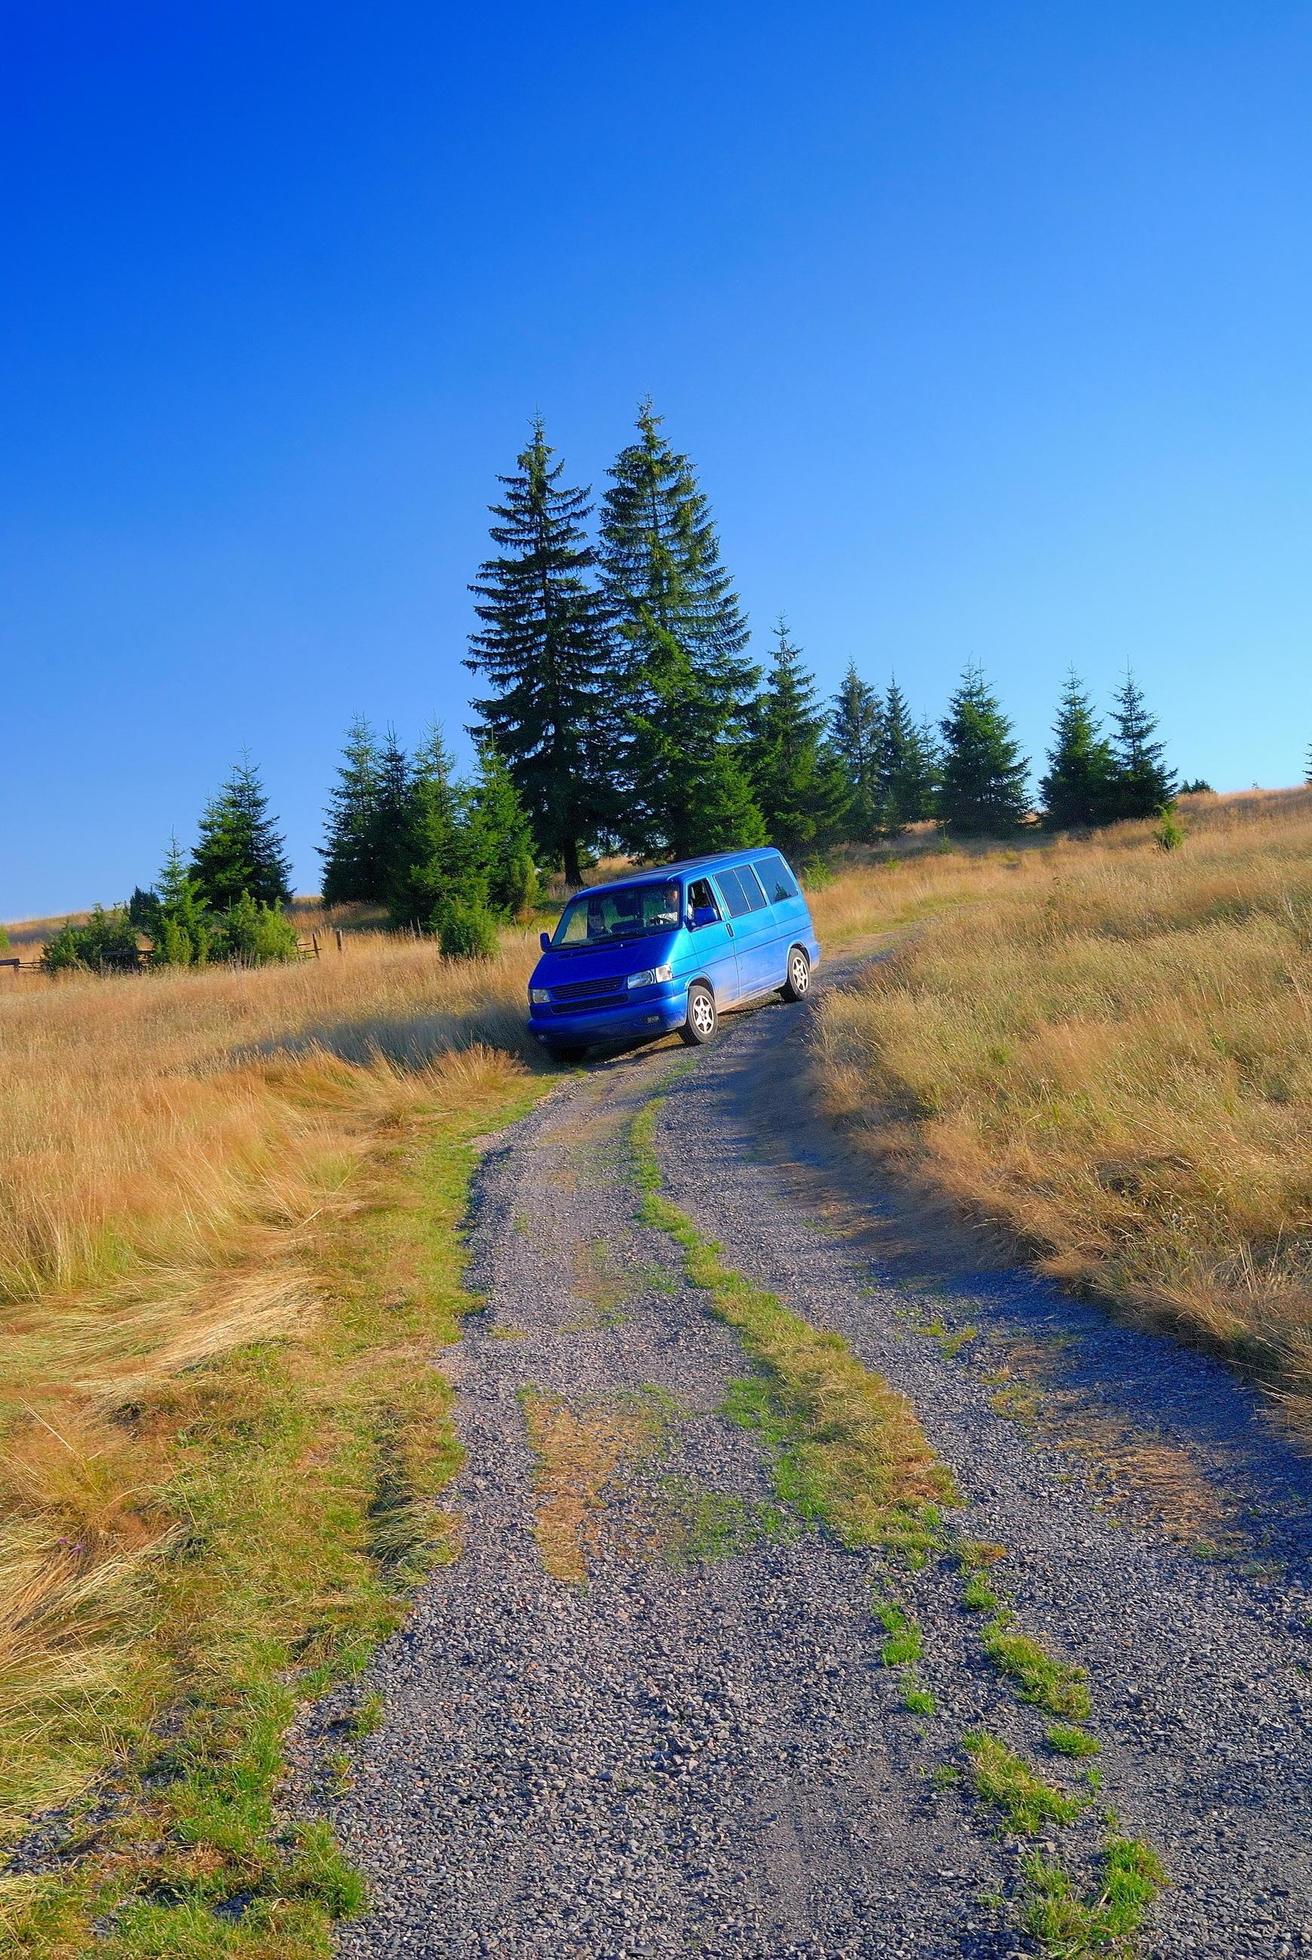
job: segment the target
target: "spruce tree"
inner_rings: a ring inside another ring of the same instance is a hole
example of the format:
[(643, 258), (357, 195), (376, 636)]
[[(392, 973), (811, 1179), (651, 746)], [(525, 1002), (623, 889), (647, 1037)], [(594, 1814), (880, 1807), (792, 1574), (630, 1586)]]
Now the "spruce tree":
[(1073, 669), (1068, 674), (1053, 729), (1053, 744), (1048, 753), (1048, 770), (1039, 783), (1044, 825), (1052, 831), (1099, 825), (1111, 818), (1114, 765), (1110, 745), (1103, 736), (1090, 698)]
[(374, 902), (389, 903), (392, 892), (408, 866), (409, 830), (411, 807), (411, 762), (399, 742), (394, 727), (389, 725), (378, 759), (374, 810), (372, 855), (376, 870), (376, 885), (370, 896)]
[(452, 761), (440, 728), (435, 723), (413, 761), (404, 823), (387, 902), (393, 922), (400, 927), (436, 929), (446, 906), (473, 896), (481, 899), (486, 893), (472, 890), (468, 824), (454, 776)]
[(509, 768), (490, 738), (484, 737), (478, 748), (478, 773), (467, 800), (471, 860), (492, 910), (513, 916), (532, 903), (537, 887), (533, 834)]
[(285, 840), (277, 830), (257, 770), (244, 758), (202, 815), (190, 872), (210, 910), (223, 913), (245, 892), (256, 902), (276, 906), (290, 899), (290, 863), (285, 853)]
[(1312, 743), (1310, 743), (1305, 758), (1305, 786), (1312, 787)]
[(802, 663), (801, 650), (790, 640), (786, 622), (781, 616), (775, 629), (776, 646), (765, 689), (753, 715), (754, 731), (749, 753), (751, 783), (768, 840), (790, 857), (800, 857), (831, 844), (839, 834), (848, 798), (840, 765), (824, 741), (825, 719), (817, 707), (814, 679)]
[(891, 677), (882, 705), (877, 770), (881, 816), (884, 829), (893, 835), (934, 814), (937, 777), (937, 748), (931, 724), (914, 724), (907, 701), (895, 677)]
[(318, 849), (324, 861), (322, 895), (325, 905), (376, 900), (380, 894), (380, 868), (378, 860), (378, 806), (381, 760), (374, 732), (366, 718), (358, 715), (349, 725), (336, 784), (330, 792), (325, 828), (325, 844)]
[(846, 790), (846, 806), (843, 822), (845, 834), (854, 841), (869, 842), (876, 836), (882, 824), (882, 801), (879, 777), (879, 763), (883, 734), (883, 714), (876, 691), (861, 679), (854, 661), (849, 661), (840, 689), (833, 702), (829, 718), (830, 742), (843, 774)]
[(1121, 819), (1154, 817), (1173, 800), (1177, 779), (1164, 761), (1164, 744), (1153, 739), (1158, 723), (1150, 714), (1131, 672), (1127, 669), (1125, 681), (1114, 697), (1112, 751), (1114, 765), (1110, 814)]
[(1009, 722), (977, 666), (967, 666), (941, 725), (944, 742), (939, 810), (951, 829), (960, 835), (1004, 835), (1016, 829), (1025, 815), (1028, 759), (1021, 756)]
[(506, 764), (543, 854), (563, 864), (567, 884), (582, 883), (581, 854), (609, 824), (613, 814), (610, 742), (613, 683), (605, 604), (592, 579), (595, 555), (583, 529), (592, 509), (588, 490), (560, 485), (563, 464), (555, 464), (539, 417), (513, 476), (501, 477), (506, 500), (492, 507), (491, 538), (502, 550), (483, 564), (473, 590), (481, 628), (471, 636), (467, 666), (490, 682), (491, 692), (472, 704)]
[(637, 419), (638, 439), (620, 452), (604, 502), (601, 555), (603, 579), (618, 649), (623, 717), (618, 762), (625, 791), (616, 830), (632, 850), (649, 855), (665, 851), (677, 856), (753, 843), (764, 835), (745, 772), (746, 721), (759, 673), (746, 656), (748, 626), (722, 562), (715, 524), (688, 459), (670, 449), (650, 403), (643, 403)]
[(154, 958), (157, 964), (185, 965), (206, 963), (214, 931), (196, 880), (189, 875), (176, 836), (172, 835), (157, 882), (158, 927), (154, 939)]

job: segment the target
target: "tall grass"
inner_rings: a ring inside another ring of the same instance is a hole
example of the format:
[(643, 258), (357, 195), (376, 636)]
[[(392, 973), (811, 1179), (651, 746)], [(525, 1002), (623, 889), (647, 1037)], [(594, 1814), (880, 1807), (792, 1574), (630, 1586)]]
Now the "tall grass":
[(954, 1199), (1007, 1227), (1048, 1271), (1254, 1362), (1312, 1428), (1312, 792), (1277, 796), (1186, 799), (1183, 848), (1160, 850), (1151, 825), (1123, 825), (1102, 838), (988, 856), (963, 877), (950, 860), (888, 872), (890, 910), (922, 909), (919, 927), (850, 989), (825, 999), (819, 1037), (819, 1063), (831, 1106), (861, 1121), (872, 1148), (894, 1152)]
[(306, 1097), (294, 1060), (316, 1051), (363, 1066), (378, 1056), (409, 1067), (477, 1039), (519, 1049), (524, 988), (533, 955), (528, 935), (511, 937), (496, 962), (464, 965), (439, 961), (431, 943), (362, 934), (316, 961), (254, 970), (165, 970), (143, 977), (25, 982), (0, 994), (0, 1078), (6, 1083), (0, 1141), (0, 1303), (27, 1300), (146, 1264), (156, 1269), (178, 1260), (204, 1263), (253, 1217), (289, 1218), (306, 1196), (306, 1168), (329, 1155), (341, 1126), (333, 1098)]

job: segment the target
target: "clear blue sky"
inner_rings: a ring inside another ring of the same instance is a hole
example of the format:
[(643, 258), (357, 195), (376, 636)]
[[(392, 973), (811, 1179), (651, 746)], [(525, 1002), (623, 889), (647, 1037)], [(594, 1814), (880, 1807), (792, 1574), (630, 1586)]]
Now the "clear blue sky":
[(918, 712), (937, 711), (965, 659), (981, 661), (1039, 759), (1062, 672), (1072, 660), (1103, 698), (1131, 660), (1181, 767), (1225, 787), (1299, 780), (1312, 717), (1312, 21), (1305, 3), (854, 4), (451, 5), (48, 0), (6, 7), (0, 75), (5, 297), (0, 316), (0, 690), (5, 748), (0, 917), (110, 901), (152, 877), (171, 828), (189, 843), (200, 804), (245, 744), (260, 764), (292, 845), (298, 889), (315, 889), (320, 812), (342, 726), (357, 708), (416, 739), (430, 714), (463, 729), (469, 581), (485, 549), (487, 500), (539, 409), (573, 476), (598, 486), (647, 390), (698, 467), (760, 641), (782, 607), (828, 688), (850, 655), (877, 681), (895, 667)]

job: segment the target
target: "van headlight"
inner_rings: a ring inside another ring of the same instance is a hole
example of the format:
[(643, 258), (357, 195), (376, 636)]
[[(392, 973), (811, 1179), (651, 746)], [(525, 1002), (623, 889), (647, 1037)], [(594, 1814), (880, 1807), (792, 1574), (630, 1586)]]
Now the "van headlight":
[(627, 985), (630, 990), (669, 981), (672, 979), (672, 968), (668, 964), (634, 973), (627, 978)]
[(550, 999), (550, 992), (547, 988), (530, 987), (529, 992), (530, 1003), (534, 1005), (548, 1004)]

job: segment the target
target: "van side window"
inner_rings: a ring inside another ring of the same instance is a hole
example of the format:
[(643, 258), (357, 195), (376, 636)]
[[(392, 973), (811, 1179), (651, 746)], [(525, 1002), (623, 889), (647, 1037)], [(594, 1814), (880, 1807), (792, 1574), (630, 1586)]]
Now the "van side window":
[(722, 915), (712, 887), (708, 879), (699, 879), (691, 882), (688, 888), (688, 910), (710, 909), (718, 920)]
[(718, 871), (716, 876), (732, 917), (737, 918), (764, 907), (766, 903), (764, 894), (749, 865)]
[(763, 909), (770, 902), (754, 867), (750, 864), (738, 867), (737, 873), (748, 899), (749, 910)]
[(757, 867), (763, 878), (767, 895), (771, 902), (781, 902), (798, 896), (798, 887), (796, 881), (781, 857), (776, 853), (758, 863)]

